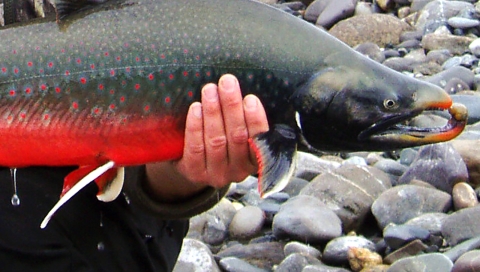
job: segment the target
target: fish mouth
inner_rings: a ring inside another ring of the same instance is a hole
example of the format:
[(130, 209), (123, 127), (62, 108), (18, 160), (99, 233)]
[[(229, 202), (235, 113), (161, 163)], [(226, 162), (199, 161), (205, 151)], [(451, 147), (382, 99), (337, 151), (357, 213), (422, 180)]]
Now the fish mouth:
[[(442, 107), (433, 107), (403, 115), (397, 115), (381, 121), (374, 124), (359, 134), (358, 140), (362, 141), (389, 142), (397, 142), (399, 147), (425, 144), (441, 142), (451, 140), (460, 134), (466, 126), (468, 114), (467, 109), (463, 104), (455, 103), (448, 108)], [(436, 110), (448, 111), (451, 116), (446, 125), (442, 127), (423, 128), (406, 125), (409, 121), (418, 116), (426, 111), (433, 111)]]

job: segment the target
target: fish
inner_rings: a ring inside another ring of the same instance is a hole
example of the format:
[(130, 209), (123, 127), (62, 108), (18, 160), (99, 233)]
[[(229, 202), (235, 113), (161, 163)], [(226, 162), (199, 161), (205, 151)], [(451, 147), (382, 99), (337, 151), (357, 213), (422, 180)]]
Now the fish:
[[(84, 186), (94, 180), (99, 188), (99, 200), (112, 201), (120, 193), (123, 182), (123, 167), (181, 158), (184, 145), (185, 118), (190, 104), (200, 100), (200, 90), (206, 83), (217, 82), (221, 75), (229, 73), (238, 77), (243, 95), (254, 94), (262, 101), (271, 129), (248, 140), (258, 159), (259, 192), (264, 198), (281, 190), (293, 174), (297, 145), (303, 144), (310, 148), (328, 151), (390, 150), (445, 141), (455, 138), (464, 129), (468, 115), (465, 106), (452, 103), (451, 98), (441, 88), (394, 71), (358, 53), (326, 32), (294, 16), (267, 5), (249, 0), (210, 0), (200, 1), (178, 0), (93, 0), (57, 0), (57, 16), (18, 24), (12, 24), (0, 29), (0, 165), (12, 168), (35, 166), (57, 166), (74, 165), (80, 167), (66, 176), (61, 198), (41, 223), (43, 229), (57, 209)], [(447, 111), (450, 117), (444, 127), (419, 128), (408, 126), (408, 120), (430, 110)]]

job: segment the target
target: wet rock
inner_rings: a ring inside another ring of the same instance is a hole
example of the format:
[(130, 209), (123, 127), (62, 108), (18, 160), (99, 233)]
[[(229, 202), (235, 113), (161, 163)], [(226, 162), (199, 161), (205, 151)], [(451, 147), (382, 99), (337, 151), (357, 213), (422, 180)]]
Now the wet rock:
[(311, 243), (318, 243), (325, 242), (333, 238), (338, 237), (342, 233), (341, 222), (337, 215), (329, 209), (319, 200), (313, 197), (304, 195), (300, 195), (292, 198), (283, 204), (273, 220), (273, 233), (278, 237), (283, 238), (287, 237)]
[(287, 243), (284, 248), (284, 252), (285, 256), (287, 256), (294, 253), (299, 253), (303, 255), (308, 255), (315, 258), (320, 259), (321, 257), (321, 252), (317, 249), (313, 247), (296, 241), (292, 241), (292, 242)]
[(427, 53), (427, 57), (426, 61), (430, 62), (434, 62), (440, 65), (441, 65), (446, 61), (452, 57), (452, 56), (451, 52), (447, 49), (442, 49), (438, 50), (432, 50)]
[(460, 79), (456, 78), (452, 78), (452, 79), (448, 81), (444, 89), (447, 93), (451, 94), (455, 94), (461, 91), (465, 90), (469, 90), (469, 85)]
[(469, 251), (475, 249), (480, 248), (480, 236), (465, 241), (457, 245), (445, 252), (443, 253), (453, 262), (455, 262), (460, 256)]
[(411, 219), (407, 221), (404, 225), (408, 225), (417, 226), (427, 230), (432, 234), (435, 235), (441, 234), (441, 228), (443, 220), (448, 216), (447, 214), (443, 213), (425, 213)]
[(227, 258), (223, 258), (219, 261), (219, 265), (223, 272), (267, 272), (268, 270), (258, 268), (258, 267), (254, 266), (243, 260), (235, 257), (225, 257)]
[(419, 240), (423, 241), (427, 240), (430, 236), (429, 231), (417, 226), (409, 225), (391, 225), (393, 226), (388, 226), (384, 229), (383, 233), (383, 237), (386, 243), (391, 249), (395, 250), (414, 240)]
[(333, 267), (325, 265), (320, 264), (318, 265), (309, 265), (305, 267), (302, 271), (303, 272), (351, 272), (348, 270), (343, 268), (337, 267)]
[(451, 143), (455, 149), (459, 153), (466, 164), (468, 170), (469, 178), (468, 183), (472, 185), (475, 188), (480, 186), (480, 140), (453, 140)]
[(308, 181), (314, 178), (320, 174), (327, 172), (339, 167), (341, 164), (335, 161), (323, 159), (311, 154), (303, 152), (298, 152), (297, 155), (296, 167), (294, 175), (296, 177), (304, 179)]
[(422, 42), (423, 48), (427, 50), (432, 50), (447, 49), (453, 54), (460, 55), (468, 51), (468, 47), (474, 39), (469, 37), (446, 34), (429, 33), (422, 37)]
[(452, 17), (447, 20), (448, 25), (449, 25), (454, 28), (465, 29), (476, 27), (480, 25), (480, 21), (473, 19), (466, 18), (460, 17)]
[(480, 95), (460, 94), (455, 94), (457, 95), (452, 95), (452, 100), (456, 103), (460, 103), (466, 106), (468, 110), (468, 119), (467, 124), (472, 124), (476, 123), (480, 121), (480, 107), (477, 106), (480, 105)]
[(455, 263), (453, 267), (452, 272), (473, 272), (480, 271), (480, 250), (472, 250), (462, 255)]
[(392, 69), (400, 72), (404, 71), (413, 72), (415, 66), (419, 64), (420, 62), (414, 59), (410, 59), (401, 57), (393, 57), (386, 59), (383, 63), (384, 65)]
[(307, 255), (303, 255), (299, 253), (294, 253), (289, 255), (276, 267), (275, 272), (283, 272), (302, 271), (302, 270), (305, 266), (310, 265), (322, 264), (320, 260), (317, 259)]
[(451, 197), (450, 195), (439, 190), (410, 185), (400, 185), (387, 190), (379, 196), (372, 206), (372, 212), (381, 228), (383, 228), (390, 223), (401, 224), (405, 223), (408, 220), (424, 213), (435, 212), (446, 212), (451, 206)]
[(429, 247), (423, 243), (423, 242), (419, 240), (415, 240), (411, 242), (391, 253), (384, 258), (384, 263), (389, 264), (395, 263), (397, 261), (401, 259), (417, 255), (418, 254), (424, 251)]
[(309, 182), (306, 180), (301, 178), (293, 177), (292, 177), (289, 182), (286, 186), (282, 191), (286, 193), (291, 197), (293, 197), (299, 194), (299, 193)]
[(372, 59), (380, 63), (382, 63), (385, 59), (385, 57), (379, 46), (371, 42), (368, 42), (360, 44), (354, 48), (355, 50)]
[(400, 153), (400, 157), (399, 162), (403, 165), (409, 166), (414, 160), (418, 153), (418, 151), (412, 148), (405, 148), (407, 149), (403, 149)]
[(356, 4), (357, 0), (316, 0), (308, 6), (305, 12), (304, 18), (309, 21), (314, 22), (318, 25), (328, 29), (336, 23), (341, 20), (349, 17), (354, 14)]
[(381, 170), (386, 173), (396, 176), (400, 177), (408, 168), (404, 165), (397, 161), (392, 159), (382, 159), (384, 160), (380, 160), (373, 166)]
[(425, 254), (417, 256), (409, 257), (399, 260), (391, 265), (387, 272), (397, 272), (412, 271), (425, 272), (429, 271), (442, 272), (450, 272), (453, 266), (452, 262), (442, 254), (438, 253), (432, 253), (430, 254)]
[[(428, 3), (423, 6), (418, 14), (418, 18), (415, 25), (416, 29), (423, 31), (425, 33), (430, 33), (436, 30), (439, 26), (446, 25), (448, 19), (459, 14), (463, 10), (469, 9), (474, 13), (474, 8), (471, 3), (456, 1), (446, 1), (436, 0)], [(420, 4), (419, 1), (413, 1), (417, 3), (412, 3), (412, 10), (417, 10), (425, 3)]]
[(469, 47), (468, 47), (471, 53), (478, 57), (480, 57), (480, 38), (478, 38), (474, 40), (469, 44)]
[(237, 212), (233, 218), (230, 224), (229, 229), (230, 236), (235, 239), (247, 239), (251, 238), (255, 236), (259, 233), (263, 226), (265, 218), (263, 211), (259, 207), (253, 206), (246, 206)]
[(262, 269), (271, 270), (273, 266), (280, 263), (285, 257), (283, 253), (283, 245), (278, 242), (268, 242), (264, 243), (257, 243), (245, 245), (239, 244), (232, 246), (222, 250), (215, 255), (215, 258), (221, 261), (223, 258), (230, 257), (235, 257), (244, 260), (252, 265)]
[(426, 82), (427, 81), (436, 85), (442, 88), (446, 86), (447, 82), (453, 78), (457, 78), (460, 79), (467, 84), (471, 88), (472, 88), (474, 80), (474, 75), (472, 71), (462, 66), (454, 66), (454, 67), (439, 73), (433, 76), (426, 78)]
[(348, 252), (349, 248), (366, 248), (372, 251), (376, 250), (375, 249), (375, 245), (369, 240), (363, 237), (357, 236), (343, 236), (334, 239), (327, 243), (324, 250), (322, 260), (329, 264), (336, 264), (336, 265), (348, 263)]
[(323, 202), (329, 208), (336, 213), (342, 221), (345, 233), (360, 226), (370, 212), (370, 208), (373, 202), (382, 192), (391, 187), (390, 178), (383, 172), (373, 167), (366, 166), (344, 165), (339, 168), (319, 176), (310, 182), (299, 194), (313, 196)]
[(468, 183), (464, 182), (461, 182), (456, 184), (453, 188), (452, 197), (455, 211), (456, 210), (458, 210), (475, 206), (478, 204), (478, 200), (475, 191)]
[(451, 214), (443, 221), (442, 228), (442, 233), (445, 239), (449, 245), (454, 246), (461, 242), (474, 237), (480, 235), (480, 228), (477, 227), (480, 225), (480, 206), (475, 206), (475, 207), (463, 209)]
[(451, 194), (453, 186), (457, 183), (468, 179), (468, 174), (466, 166), (458, 152), (448, 143), (439, 143), (441, 144), (428, 145), (421, 147), (416, 158), (407, 171), (402, 175), (398, 181), (399, 184), (407, 184), (414, 179), (419, 179), (429, 183), (441, 190)]
[(371, 267), (382, 264), (383, 261), (381, 256), (377, 253), (370, 250), (366, 248), (360, 248), (350, 247), (347, 252), (347, 256), (350, 266), (352, 270), (357, 272), (359, 271), (363, 271), (364, 268)]
[(331, 28), (329, 32), (352, 47), (365, 42), (372, 42), (383, 48), (388, 44), (392, 44), (394, 45), (399, 44), (399, 38), (401, 33), (408, 30), (408, 31), (413, 30), (408, 24), (393, 16), (382, 14), (373, 14), (369, 15), (360, 15), (341, 21)]
[(197, 272), (221, 272), (217, 264), (214, 259), (210, 250), (207, 246), (198, 240), (194, 239), (184, 238), (182, 248), (176, 264), (172, 272), (194, 271)]

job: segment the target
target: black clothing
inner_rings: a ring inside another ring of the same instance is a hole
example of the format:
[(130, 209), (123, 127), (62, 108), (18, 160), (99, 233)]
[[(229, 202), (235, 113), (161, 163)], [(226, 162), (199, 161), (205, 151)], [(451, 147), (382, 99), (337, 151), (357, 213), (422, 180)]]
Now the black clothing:
[[(172, 271), (188, 228), (188, 220), (163, 220), (148, 214), (124, 193), (113, 202), (105, 203), (96, 200), (97, 186), (92, 183), (67, 202), (53, 217), (46, 229), (40, 229), (40, 223), (59, 198), (65, 176), (75, 168), (65, 167), (59, 168), (34, 167), (17, 169), (17, 187), (21, 205), (15, 206), (10, 203), (14, 190), (9, 168), (0, 168), (0, 272), (16, 271), (124, 271)], [(126, 183), (130, 179), (137, 180), (140, 176), (134, 168), (127, 168), (126, 173)]]

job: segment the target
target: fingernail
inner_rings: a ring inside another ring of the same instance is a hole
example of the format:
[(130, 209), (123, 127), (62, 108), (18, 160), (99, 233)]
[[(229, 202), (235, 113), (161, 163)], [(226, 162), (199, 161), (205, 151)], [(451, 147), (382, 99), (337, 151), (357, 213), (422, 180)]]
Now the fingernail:
[(200, 118), (202, 117), (202, 108), (201, 104), (197, 103), (193, 104), (192, 105), (192, 109), (191, 107), (192, 112), (195, 117)]
[(237, 84), (237, 81), (235, 77), (231, 75), (225, 75), (221, 77), (219, 84), (221, 87), (223, 91), (233, 91)]
[(245, 110), (255, 110), (257, 106), (257, 101), (256, 97), (249, 95), (247, 95), (244, 99), (244, 104)]
[(216, 89), (214, 85), (213, 84), (209, 84), (205, 86), (203, 90), (203, 94), (208, 100), (213, 102), (217, 100), (218, 100), (218, 94)]

